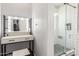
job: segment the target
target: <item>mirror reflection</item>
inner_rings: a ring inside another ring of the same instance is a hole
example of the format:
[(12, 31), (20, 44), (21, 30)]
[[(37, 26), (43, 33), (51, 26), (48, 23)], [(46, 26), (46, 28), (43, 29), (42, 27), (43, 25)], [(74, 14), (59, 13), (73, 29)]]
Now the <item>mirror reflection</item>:
[[(9, 16), (5, 16), (4, 19), (5, 20), (4, 23), (5, 23), (4, 30), (4, 36), (7, 36), (14, 35), (12, 36), (16, 35), (20, 35), (21, 34), (22, 35), (28, 33), (28, 34), (32, 34), (32, 18), (18, 17)], [(13, 34), (12, 35), (12, 33), (13, 33)]]
[(30, 32), (30, 18), (17, 17), (8, 16), (8, 32), (20, 31), (23, 32)]

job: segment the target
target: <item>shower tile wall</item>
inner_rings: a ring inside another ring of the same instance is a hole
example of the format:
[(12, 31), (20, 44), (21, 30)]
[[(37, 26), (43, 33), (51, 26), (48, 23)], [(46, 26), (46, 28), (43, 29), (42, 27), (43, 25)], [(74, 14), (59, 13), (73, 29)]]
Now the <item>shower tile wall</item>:
[(71, 48), (75, 48), (75, 43), (76, 37), (75, 39), (73, 38), (75, 35), (76, 33), (77, 35), (77, 4), (72, 4), (70, 5), (76, 6), (76, 8), (74, 8), (70, 6), (67, 5), (67, 14), (66, 23), (71, 23), (71, 30), (66, 30), (66, 47)]

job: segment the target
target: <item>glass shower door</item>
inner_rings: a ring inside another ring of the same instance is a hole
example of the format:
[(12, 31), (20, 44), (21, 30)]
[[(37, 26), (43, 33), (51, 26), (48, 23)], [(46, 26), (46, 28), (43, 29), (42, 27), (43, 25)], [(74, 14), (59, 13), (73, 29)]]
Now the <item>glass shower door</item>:
[(77, 7), (73, 6), (77, 4), (65, 4), (65, 13), (66, 11), (65, 20), (65, 27), (66, 25), (65, 32), (65, 52), (64, 50), (65, 53), (69, 51), (70, 51), (74, 54), (75, 54), (74, 50), (75, 51), (74, 49), (75, 47), (74, 44), (75, 46), (75, 42), (74, 38), (73, 38), (77, 31), (77, 25), (76, 12), (76, 8)]
[(56, 37), (54, 41), (55, 42), (54, 45), (54, 54), (55, 56), (59, 56), (65, 53), (64, 52), (65, 47), (64, 49), (65, 45), (65, 5), (64, 4), (58, 8), (57, 9), (56, 13), (55, 11), (54, 19), (54, 23), (55, 37)]
[(55, 42), (54, 45), (54, 55), (57, 56), (66, 55), (70, 55), (67, 53), (71, 53), (71, 51), (74, 55), (74, 42), (73, 35), (76, 34), (77, 30), (76, 32), (77, 28), (76, 25), (77, 27), (76, 22), (77, 22), (76, 19), (76, 8), (77, 7), (73, 6), (73, 4), (66, 3), (64, 4), (58, 8), (57, 9), (57, 10), (54, 16), (54, 23), (55, 37), (56, 37), (54, 41)]

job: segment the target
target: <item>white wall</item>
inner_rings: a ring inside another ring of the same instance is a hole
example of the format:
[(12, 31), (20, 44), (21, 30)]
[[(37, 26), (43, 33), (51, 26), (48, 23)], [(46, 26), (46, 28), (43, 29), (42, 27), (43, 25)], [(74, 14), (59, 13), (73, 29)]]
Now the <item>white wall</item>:
[(36, 4), (32, 4), (32, 12), (33, 26), (33, 32), (35, 39), (35, 45), (34, 43), (35, 53), (36, 55), (41, 56), (47, 55), (47, 47), (48, 49), (47, 44), (47, 38), (48, 40), (47, 36), (48, 32), (47, 33), (48, 27), (48, 21), (47, 23), (48, 19), (48, 4), (44, 3), (46, 4), (40, 3), (41, 4), (34, 3)]
[(0, 36), (1, 34), (1, 2), (0, 4)]
[(54, 14), (56, 11), (56, 10), (53, 4), (52, 3), (48, 4), (44, 4), (40, 3), (42, 4), (32, 4), (32, 9), (33, 7), (32, 12), (33, 26), (33, 33), (35, 37), (35, 48), (34, 46), (35, 50), (35, 54), (41, 56), (45, 56), (43, 55), (47, 56), (45, 55), (49, 56), (53, 56), (54, 54), (54, 40), (55, 36), (54, 29)]
[(3, 3), (2, 6), (2, 14), (8, 15), (9, 17), (9, 15), (12, 16), (22, 16), (20, 17), (24, 16), (22, 17), (27, 17), (31, 18), (32, 16), (32, 4), (30, 3)]
[[(0, 40), (1, 38), (1, 2), (0, 4)], [(0, 56), (1, 54), (1, 39), (0, 41)]]
[(54, 5), (51, 3), (49, 3), (48, 6), (48, 39), (47, 43), (48, 41), (47, 46), (47, 50), (48, 48), (47, 53), (48, 56), (53, 56), (54, 54), (54, 44), (57, 36), (55, 35), (55, 31), (54, 24), (55, 26), (54, 21), (55, 21), (54, 18), (54, 14), (56, 13), (56, 9)]

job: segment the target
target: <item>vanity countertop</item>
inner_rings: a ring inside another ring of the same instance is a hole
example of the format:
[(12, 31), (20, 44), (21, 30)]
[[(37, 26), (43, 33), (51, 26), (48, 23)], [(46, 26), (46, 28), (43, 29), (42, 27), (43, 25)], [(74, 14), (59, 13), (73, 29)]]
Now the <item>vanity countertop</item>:
[(11, 36), (3, 37), (1, 40), (1, 44), (5, 44), (18, 42), (25, 41), (33, 40), (33, 35), (21, 35), (17, 36)]
[(32, 35), (20, 35), (18, 36), (8, 36), (1, 38), (4, 39), (11, 39), (14, 38), (12, 39), (17, 38), (23, 38), (32, 37)]

